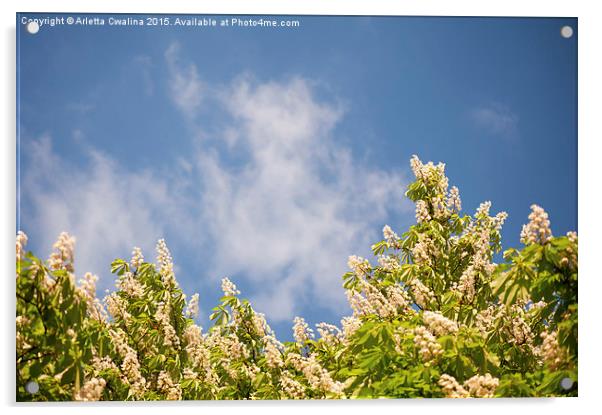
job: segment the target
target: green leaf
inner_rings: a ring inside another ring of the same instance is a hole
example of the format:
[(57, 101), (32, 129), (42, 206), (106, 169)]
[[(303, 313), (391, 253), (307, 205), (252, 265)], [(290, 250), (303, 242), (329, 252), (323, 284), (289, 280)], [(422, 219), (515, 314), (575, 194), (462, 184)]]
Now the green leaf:
[(111, 264), (111, 272), (112, 274), (116, 274), (120, 276), (124, 274), (125, 272), (129, 271), (129, 265), (125, 260), (121, 259), (115, 259)]

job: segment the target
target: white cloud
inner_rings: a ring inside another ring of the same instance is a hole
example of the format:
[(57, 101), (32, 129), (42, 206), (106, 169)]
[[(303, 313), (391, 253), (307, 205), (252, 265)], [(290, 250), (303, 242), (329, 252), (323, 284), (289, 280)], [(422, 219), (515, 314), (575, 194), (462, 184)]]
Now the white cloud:
[(25, 230), (42, 248), (41, 255), (49, 253), (53, 242), (61, 231), (67, 231), (76, 237), (76, 271), (79, 276), (88, 270), (101, 275), (101, 285), (105, 288), (109, 286), (108, 270), (110, 262), (117, 257), (127, 257), (135, 245), (141, 245), (148, 255), (152, 255), (155, 241), (164, 235), (165, 226), (179, 226), (164, 219), (178, 213), (177, 196), (172, 195), (166, 179), (158, 179), (151, 171), (125, 172), (109, 156), (91, 148), (85, 150), (85, 168), (72, 165), (53, 151), (51, 137), (45, 136), (39, 139), (27, 141), (27, 152), (22, 153), (28, 160), (28, 170), (23, 172), (22, 193), (31, 209), (23, 213)]
[(199, 153), (197, 164), (204, 193), (201, 198), (202, 221), (215, 249), (213, 266), (214, 274), (248, 278), (257, 290), (250, 294), (256, 307), (276, 320), (290, 320), (305, 302), (314, 301), (337, 312), (345, 310), (346, 300), (341, 285), (341, 276), (346, 270), (346, 258), (359, 250), (365, 251), (378, 238), (388, 211), (401, 208), (401, 198), (404, 181), (400, 174), (390, 173), (357, 162), (348, 150), (337, 145), (333, 130), (344, 114), (338, 105), (318, 101), (309, 82), (299, 77), (285, 82), (256, 83), (246, 77), (236, 81), (226, 90), (219, 93), (219, 99), (232, 118), (229, 131), (236, 130), (237, 141), (232, 150), (245, 153), (244, 164), (233, 167), (228, 165), (229, 150)]
[(199, 108), (203, 98), (204, 86), (199, 78), (196, 66), (192, 64), (183, 64), (179, 57), (179, 51), (180, 47), (178, 43), (172, 43), (165, 53), (165, 57), (169, 73), (169, 78), (168, 82), (170, 97), (179, 109), (189, 117), (193, 115)]
[[(200, 267), (215, 278), (227, 276), (247, 287), (254, 306), (275, 321), (289, 320), (317, 304), (336, 313), (347, 311), (341, 280), (349, 254), (368, 253), (370, 244), (381, 238), (380, 232), (388, 215), (409, 208), (401, 199), (406, 182), (400, 172), (389, 172), (357, 160), (349, 149), (339, 146), (335, 132), (337, 123), (343, 122), (344, 110), (337, 102), (318, 99), (313, 83), (300, 77), (277, 82), (259, 82), (247, 77), (238, 78), (221, 89), (205, 87), (194, 64), (182, 64), (175, 44), (164, 53), (170, 76), (168, 80), (173, 101), (190, 125), (190, 140), (198, 144), (197, 137), (203, 136), (197, 153), (179, 155), (171, 172), (133, 171), (122, 169), (111, 157), (92, 148), (85, 150), (89, 162), (83, 165), (71, 165), (52, 150), (50, 138), (35, 140), (28, 148), (30, 170), (24, 173), (23, 185), (33, 209), (25, 215), (33, 225), (27, 231), (48, 250), (60, 231), (67, 230), (78, 238), (76, 258), (76, 269), (106, 274), (109, 262), (140, 244), (149, 256), (155, 240), (174, 230), (185, 244), (195, 244), (202, 257), (186, 259), (189, 263), (201, 261)], [(220, 134), (216, 125), (203, 132), (193, 123), (201, 109), (225, 126)], [(204, 101), (212, 104), (202, 108)]]
[(491, 104), (472, 109), (468, 114), (477, 127), (481, 128), (493, 135), (509, 138), (514, 138), (518, 133), (518, 129), (519, 117), (506, 106), (498, 103), (493, 103)]

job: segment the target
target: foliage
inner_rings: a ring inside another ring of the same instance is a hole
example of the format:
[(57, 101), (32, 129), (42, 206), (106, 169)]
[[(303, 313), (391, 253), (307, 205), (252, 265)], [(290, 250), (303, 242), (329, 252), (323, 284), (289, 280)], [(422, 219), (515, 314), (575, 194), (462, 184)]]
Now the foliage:
[[(399, 237), (388, 225), (383, 230), (383, 239), (372, 246), (378, 265), (356, 256), (349, 257), (350, 270), (342, 279), (353, 314), (342, 319), (340, 327), (325, 323), (317, 324), (318, 339), (302, 318), (294, 319), (294, 342), (280, 343), (262, 315), (256, 312), (227, 278), (222, 281), (223, 296), (211, 315), (214, 326), (206, 333), (193, 321), (198, 311), (198, 294), (187, 301), (175, 278), (171, 256), (163, 239), (157, 243), (157, 264), (146, 262), (137, 247), (130, 262), (119, 258), (110, 265), (119, 288), (101, 301), (96, 297), (95, 276), (88, 274), (76, 285), (73, 264), (74, 239), (63, 232), (46, 263), (24, 249), (28, 238), (21, 231), (17, 236), (17, 337), (16, 341), (17, 393), (18, 401), (204, 399), (275, 399), (538, 396), (577, 396), (577, 234), (552, 237), (546, 212), (535, 204), (521, 235), (525, 248), (505, 250), (503, 264), (493, 264), (494, 255), (502, 250), (500, 231), (507, 214), (490, 215), (491, 203), (484, 202), (473, 216), (462, 215), (458, 188), (449, 188), (443, 165), (424, 164), (415, 156), (410, 162), (416, 178), (405, 193), (416, 205), (417, 223)], [(25, 387), (30, 380), (40, 384), (39, 393), (29, 394)]]

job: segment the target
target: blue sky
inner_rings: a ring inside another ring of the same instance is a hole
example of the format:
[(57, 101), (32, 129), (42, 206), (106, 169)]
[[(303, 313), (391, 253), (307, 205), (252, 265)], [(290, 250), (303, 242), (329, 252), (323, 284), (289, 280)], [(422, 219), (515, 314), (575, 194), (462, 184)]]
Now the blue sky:
[[(414, 221), (413, 206), (401, 197), (410, 178), (409, 159), (415, 153), (424, 161), (446, 162), (450, 183), (459, 186), (465, 212), (472, 213), (483, 200), (491, 200), (494, 212), (505, 210), (510, 214), (503, 231), (504, 246), (516, 246), (532, 202), (542, 205), (550, 215), (554, 235), (577, 229), (577, 20), (565, 18), (289, 17), (300, 21), (300, 28), (227, 28), (44, 26), (35, 36), (27, 33), (18, 15), (18, 118), (20, 153), (20, 227), (30, 235), (30, 248), (46, 257), (57, 234), (65, 229), (77, 237), (76, 266), (79, 275), (89, 270), (100, 275), (100, 290), (113, 287), (108, 265), (113, 257), (129, 257), (133, 246), (140, 246), (150, 260), (156, 239), (165, 237), (176, 263), (176, 275), (186, 293), (200, 292), (202, 324), (220, 296), (219, 279), (228, 275), (267, 317), (281, 338), (289, 339), (293, 316), (302, 314), (310, 322), (336, 322), (348, 312), (340, 284), (349, 254), (369, 255), (369, 245), (379, 239), (384, 223), (401, 233)], [(574, 37), (562, 38), (560, 27), (572, 25)]]

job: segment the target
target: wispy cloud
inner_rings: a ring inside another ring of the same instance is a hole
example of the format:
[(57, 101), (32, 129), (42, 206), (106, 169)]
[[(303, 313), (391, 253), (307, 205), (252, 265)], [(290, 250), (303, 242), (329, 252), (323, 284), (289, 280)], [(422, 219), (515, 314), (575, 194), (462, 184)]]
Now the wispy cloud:
[(198, 109), (202, 101), (203, 96), (204, 86), (199, 77), (196, 65), (182, 63), (179, 54), (180, 47), (178, 43), (174, 43), (169, 46), (165, 53), (165, 57), (169, 73), (169, 77), (168, 84), (170, 97), (180, 110), (188, 116), (192, 116)]
[[(194, 121), (201, 110), (225, 128), (218, 134), (203, 133), (204, 139), (197, 152), (178, 156), (172, 172), (122, 169), (109, 154), (85, 145), (86, 164), (71, 165), (53, 150), (49, 136), (34, 140), (28, 150), (30, 170), (25, 173), (24, 184), (31, 208), (27, 213), (34, 226), (28, 231), (48, 249), (59, 232), (66, 230), (78, 237), (77, 270), (103, 272), (111, 260), (139, 244), (150, 254), (154, 241), (173, 228), (183, 244), (197, 244), (204, 256), (186, 262), (203, 261), (203, 271), (217, 278), (227, 275), (251, 288), (249, 295), (258, 310), (268, 313), (274, 321), (288, 320), (316, 302), (339, 314), (347, 309), (340, 282), (349, 254), (366, 252), (371, 243), (376, 241), (388, 215), (409, 207), (401, 203), (405, 180), (400, 172), (390, 172), (362, 162), (338, 142), (335, 131), (338, 123), (344, 122), (344, 110), (337, 100), (318, 99), (313, 82), (302, 77), (266, 82), (257, 81), (248, 76), (238, 78), (222, 87), (205, 88), (196, 66), (180, 58), (177, 45), (173, 45), (164, 53), (169, 72), (169, 95), (186, 120)], [(195, 142), (200, 133), (191, 121), (190, 140)]]
[[(43, 252), (50, 252), (52, 244), (60, 232), (67, 231), (77, 237), (76, 268), (78, 274), (88, 271), (107, 276), (109, 263), (116, 257), (122, 257), (131, 251), (132, 247), (140, 244), (150, 253), (155, 241), (164, 234), (166, 226), (180, 226), (175, 221), (171, 223), (164, 219), (178, 215), (178, 199), (166, 180), (158, 177), (149, 171), (129, 172), (124, 170), (108, 155), (85, 145), (85, 167), (72, 165), (52, 149), (52, 140), (48, 135), (28, 142), (27, 152), (22, 153), (28, 160), (28, 170), (24, 172), (23, 187), (25, 203), (26, 232), (42, 247)], [(105, 278), (101, 281), (106, 288), (109, 279)]]
[[(215, 276), (229, 275), (235, 278), (247, 278), (257, 290), (251, 294), (257, 307), (277, 319), (287, 320), (300, 310), (304, 300), (311, 298), (339, 312), (346, 306), (341, 286), (341, 276), (345, 271), (347, 257), (375, 241), (388, 213), (401, 208), (400, 203), (404, 180), (400, 174), (388, 172), (361, 163), (355, 159), (349, 150), (338, 145), (334, 131), (344, 114), (339, 104), (318, 99), (313, 91), (311, 82), (300, 77), (278, 82), (258, 82), (247, 76), (235, 80), (227, 87), (211, 96), (229, 119), (225, 146), (205, 142), (195, 162), (203, 192), (200, 197), (202, 228), (207, 232), (215, 251), (212, 257), (212, 269)], [(240, 159), (235, 166), (228, 162), (234, 152)], [(186, 117), (191, 115), (187, 107), (183, 112)]]
[(509, 107), (499, 103), (492, 103), (469, 110), (469, 115), (474, 124), (479, 128), (490, 134), (506, 138), (515, 138), (518, 134), (518, 127), (519, 119), (518, 115), (511, 111)]

